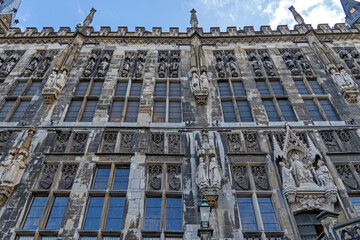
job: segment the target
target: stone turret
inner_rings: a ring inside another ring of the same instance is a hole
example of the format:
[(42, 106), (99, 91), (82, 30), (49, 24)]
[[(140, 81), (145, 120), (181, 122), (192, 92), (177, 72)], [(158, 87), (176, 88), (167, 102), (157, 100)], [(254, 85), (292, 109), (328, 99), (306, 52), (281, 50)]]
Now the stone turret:
[(360, 2), (353, 0), (341, 0), (341, 3), (344, 10), (346, 16), (345, 19), (346, 23), (351, 27), (353, 27), (356, 22), (359, 22), (360, 16)]

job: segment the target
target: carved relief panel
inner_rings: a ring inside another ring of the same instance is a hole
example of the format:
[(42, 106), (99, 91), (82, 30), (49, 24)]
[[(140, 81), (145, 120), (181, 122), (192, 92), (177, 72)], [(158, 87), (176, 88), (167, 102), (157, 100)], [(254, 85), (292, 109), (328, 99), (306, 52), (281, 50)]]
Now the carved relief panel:
[(246, 146), (246, 148), (248, 152), (259, 152), (260, 150), (258, 143), (258, 138), (257, 133), (244, 133), (244, 139)]
[(133, 152), (134, 150), (135, 138), (136, 134), (133, 132), (121, 132), (120, 148), (120, 152)]
[(54, 152), (61, 153), (65, 152), (69, 141), (70, 140), (71, 132), (57, 132), (55, 140), (52, 147), (51, 152)]
[(233, 165), (232, 170), (235, 188), (238, 190), (249, 190), (250, 186), (249, 185), (249, 178), (248, 174), (247, 167), (246, 165)]
[(59, 184), (59, 189), (63, 189), (67, 190), (71, 189), (75, 178), (78, 166), (77, 164), (64, 164), (62, 168), (61, 178)]
[(134, 74), (136, 78), (142, 78), (145, 68), (145, 63), (146, 51), (138, 51), (137, 54), (135, 65)]
[(182, 186), (181, 183), (182, 176), (181, 175), (181, 165), (167, 165), (167, 176), (168, 190), (176, 191), (180, 191)]
[(91, 53), (89, 58), (84, 68), (83, 76), (86, 77), (105, 77), (106, 74), (109, 67), (113, 52), (114, 51), (107, 51), (109, 50), (104, 51), (98, 50), (93, 50)]
[(340, 130), (338, 131), (336, 131), (338, 137), (341, 142), (341, 144), (344, 152), (345, 151), (349, 152), (353, 151), (357, 151), (358, 150), (358, 146), (357, 145), (353, 139), (353, 136), (350, 131)]
[(334, 48), (335, 51), (345, 64), (350, 70), (352, 74), (357, 75), (360, 73), (359, 67), (360, 61), (360, 55), (357, 49), (353, 47), (348, 47), (350, 48)]
[(266, 50), (259, 50), (259, 54), (263, 64), (265, 71), (269, 78), (270, 77), (276, 76), (278, 75), (274, 64), (272, 60), (268, 51)]
[(86, 77), (91, 77), (93, 74), (95, 70), (95, 68), (98, 62), (101, 52), (101, 50), (93, 50), (91, 53), (89, 58), (84, 68), (83, 76)]
[(313, 73), (310, 65), (303, 53), (300, 49), (279, 49), (279, 51), (287, 67), (290, 71), (292, 76), (297, 76), (303, 73), (308, 76), (311, 76)]
[(174, 78), (178, 78), (180, 74), (180, 59), (181, 61), (180, 55), (180, 51), (159, 51), (158, 60), (158, 65), (157, 69), (159, 78), (167, 78), (165, 77)]
[(84, 153), (85, 151), (86, 144), (88, 136), (88, 133), (82, 132), (75, 132), (73, 135), (70, 148), (70, 152), (77, 153)]
[(226, 137), (227, 135), (228, 151), (230, 153), (237, 153), (241, 152), (241, 141), (240, 134), (227, 134)]
[(134, 63), (135, 59), (135, 52), (125, 52), (125, 56), (123, 62), (120, 73), (121, 73), (121, 77), (130, 77), (132, 72), (133, 72)]
[(339, 152), (340, 150), (340, 149), (337, 143), (334, 132), (332, 131), (322, 131), (324, 132), (320, 132), (320, 134), (329, 152)]
[(103, 140), (101, 150), (102, 153), (114, 153), (115, 151), (116, 144), (118, 135), (118, 132), (105, 132), (103, 136)]
[(169, 133), (168, 135), (167, 133), (168, 147), (168, 153), (179, 154), (181, 153), (181, 135), (178, 133)]
[(57, 50), (45, 51), (47, 50), (38, 50), (31, 58), (29, 62), (26, 66), (24, 70), (23, 75), (25, 77), (29, 77), (34, 74), (39, 77), (43, 77), (50, 66), (53, 59), (58, 52)]
[(251, 169), (255, 184), (257, 189), (260, 190), (268, 190), (269, 188), (268, 178), (267, 176), (266, 169), (264, 165), (261, 165), (257, 166), (251, 166)]
[(24, 53), (24, 51), (6, 51), (0, 55), (0, 77), (3, 78), (7, 77), (16, 65)]
[(148, 165), (148, 189), (151, 190), (161, 190), (162, 186), (162, 165)]
[(339, 130), (335, 131), (321, 131), (320, 134), (325, 144), (329, 151), (330, 152), (354, 152), (359, 151), (359, 147), (357, 143), (356, 142), (357, 134), (354, 132), (346, 130)]
[(253, 69), (254, 73), (256, 77), (262, 77), (263, 75), (262, 67), (261, 67), (260, 63), (260, 59), (258, 55), (256, 50), (250, 50), (246, 51), (248, 57), (248, 61), (249, 61)]
[(39, 188), (44, 189), (50, 189), (51, 185), (52, 186), (58, 167), (58, 165), (52, 164), (46, 164), (43, 168), (42, 172), (42, 176), (40, 181), (39, 184)]
[(153, 153), (164, 153), (164, 133), (151, 133), (150, 136), (150, 152)]
[(350, 166), (351, 165), (347, 165), (343, 164), (341, 165), (336, 165), (336, 168), (339, 175), (341, 179), (346, 187), (347, 188), (351, 190), (355, 190), (358, 189), (358, 185), (354, 175)]
[(4, 131), (0, 132), (0, 152), (4, 151), (3, 150), (3, 149), (7, 143), (11, 136), (12, 132), (10, 131)]
[(214, 55), (216, 62), (215, 67), (217, 71), (218, 77), (218, 78), (233, 77), (238, 77), (240, 76), (240, 72), (236, 57), (235, 56), (235, 52), (233, 51), (214, 51)]

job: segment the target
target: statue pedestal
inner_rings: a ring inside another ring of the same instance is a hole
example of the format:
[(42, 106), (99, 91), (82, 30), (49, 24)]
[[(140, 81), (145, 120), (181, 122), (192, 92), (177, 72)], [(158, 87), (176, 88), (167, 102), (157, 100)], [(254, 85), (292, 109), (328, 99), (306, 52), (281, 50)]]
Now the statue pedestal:
[(3, 207), (8, 199), (11, 195), (13, 191), (13, 187), (12, 186), (4, 185), (0, 185), (0, 207)]
[(343, 88), (341, 91), (342, 96), (350, 103), (357, 103), (358, 101), (359, 91), (356, 86), (355, 88)]
[(215, 187), (209, 187), (201, 189), (202, 197), (206, 199), (208, 204), (210, 205), (214, 208), (216, 208), (218, 203), (219, 193), (220, 193), (220, 189)]
[(44, 103), (47, 104), (51, 104), (55, 102), (58, 98), (60, 93), (56, 88), (44, 88), (43, 93), (42, 91), (42, 95), (44, 99)]
[(207, 90), (198, 90), (200, 91), (196, 91), (194, 92), (196, 103), (197, 101), (197, 104), (201, 105), (205, 105), (207, 104), (207, 100), (209, 93), (209, 91)]
[(306, 210), (310, 211), (313, 210), (318, 210), (332, 212), (334, 211), (334, 205), (337, 200), (337, 188), (333, 185), (320, 187), (314, 183), (304, 183), (297, 187), (284, 187), (283, 192), (287, 199), (292, 212), (295, 213)]

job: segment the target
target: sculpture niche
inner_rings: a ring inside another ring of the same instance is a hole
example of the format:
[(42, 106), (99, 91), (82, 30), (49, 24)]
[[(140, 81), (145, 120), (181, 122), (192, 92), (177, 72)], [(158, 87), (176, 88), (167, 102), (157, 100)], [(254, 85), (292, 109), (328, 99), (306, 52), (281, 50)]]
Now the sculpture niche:
[(323, 210), (334, 212), (334, 205), (337, 201), (337, 188), (329, 171), (324, 162), (321, 160), (319, 151), (317, 150), (309, 136), (305, 133), (306, 138), (302, 140), (299, 136), (292, 131), (288, 125), (285, 140), (281, 149), (274, 135), (271, 137), (274, 145), (274, 157), (280, 161), (279, 163), (281, 171), (283, 192), (286, 197), (292, 212), (295, 213), (302, 211)]
[(358, 85), (346, 71), (344, 67), (339, 67), (339, 71), (337, 71), (336, 67), (332, 64), (329, 68), (328, 72), (329, 72), (332, 78), (338, 87), (342, 95), (345, 99), (351, 103), (356, 103), (358, 102), (359, 90)]
[(221, 188), (221, 182), (220, 167), (217, 160), (216, 156), (216, 152), (214, 146), (210, 146), (209, 141), (208, 131), (204, 130), (202, 132), (202, 145), (198, 148), (198, 152), (199, 164), (197, 168), (196, 177), (196, 182), (201, 192), (203, 198), (207, 199), (209, 204), (216, 207), (219, 195)]
[(11, 148), (7, 157), (1, 164), (0, 169), (0, 207), (4, 206), (7, 200), (11, 195), (14, 189), (20, 182), (25, 170), (26, 166), (26, 162), (30, 154), (30, 148), (31, 142), (33, 137), (36, 132), (35, 128), (30, 128), (25, 139), (21, 141), (19, 145)]

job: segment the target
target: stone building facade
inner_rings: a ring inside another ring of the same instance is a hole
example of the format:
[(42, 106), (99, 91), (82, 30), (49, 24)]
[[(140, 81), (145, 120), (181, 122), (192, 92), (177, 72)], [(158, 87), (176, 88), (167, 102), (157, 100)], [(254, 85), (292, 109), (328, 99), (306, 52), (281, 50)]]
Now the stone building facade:
[(151, 32), (140, 26), (130, 33), (125, 26), (114, 31), (104, 26), (97, 33), (90, 27), (95, 11), (91, 10), (83, 25), (74, 30), (63, 26), (56, 32), (50, 26), (42, 29), (28, 28), (23, 32), (14, 27), (0, 36), (0, 238), (9, 240), (96, 239), (110, 240), (119, 239), (200, 239), (211, 239), (201, 234), (198, 207), (204, 197), (212, 207), (209, 227), (213, 239), (285, 239), (360, 239), (360, 107), (358, 103), (360, 71), (360, 23), (351, 28), (341, 22), (333, 28), (321, 23), (316, 29), (306, 24), (294, 8), (290, 8), (298, 23), (293, 31), (283, 24), (275, 30), (266, 25), (256, 32), (253, 27), (228, 27), (226, 33), (215, 27), (206, 32), (199, 28), (195, 10), (191, 12), (191, 26), (184, 33), (173, 27), (167, 33), (156, 27)]

